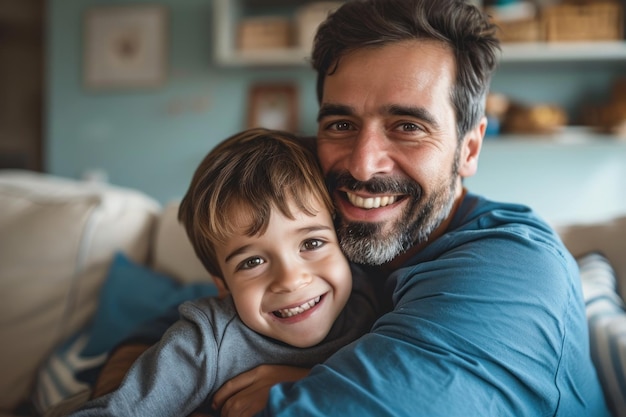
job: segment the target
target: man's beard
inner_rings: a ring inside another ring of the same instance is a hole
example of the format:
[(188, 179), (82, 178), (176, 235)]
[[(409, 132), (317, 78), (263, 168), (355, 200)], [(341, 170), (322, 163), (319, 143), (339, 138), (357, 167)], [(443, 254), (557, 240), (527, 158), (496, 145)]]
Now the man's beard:
[(340, 174), (334, 173), (329, 173), (328, 181), (329, 189), (333, 193), (339, 186), (353, 191), (366, 190), (372, 193), (403, 195), (409, 200), (403, 213), (390, 227), (385, 223), (355, 222), (347, 222), (338, 210), (336, 220), (337, 234), (343, 251), (352, 262), (371, 265), (380, 265), (390, 261), (413, 246), (427, 241), (431, 233), (447, 218), (453, 205), (457, 181), (457, 165), (453, 164), (453, 175), (449, 178), (449, 182), (440, 184), (425, 201), (421, 187), (413, 181), (406, 179), (375, 178), (366, 182), (361, 182), (356, 180), (346, 172)]

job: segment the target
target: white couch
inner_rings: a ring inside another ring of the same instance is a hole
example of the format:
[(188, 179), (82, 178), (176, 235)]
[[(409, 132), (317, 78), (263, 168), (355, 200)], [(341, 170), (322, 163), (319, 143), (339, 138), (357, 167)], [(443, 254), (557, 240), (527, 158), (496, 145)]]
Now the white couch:
[[(115, 253), (121, 251), (134, 261), (183, 283), (211, 281), (210, 277), (195, 256), (183, 230), (176, 220), (177, 202), (163, 206), (141, 192), (107, 185), (76, 181), (29, 172), (4, 170), (0, 172), (0, 353), (0, 417), (10, 416), (16, 406), (32, 397), (38, 386), (39, 371), (47, 362), (57, 346), (85, 327), (97, 309), (100, 292)], [(599, 249), (607, 255), (621, 280), (621, 291), (626, 290), (626, 216), (595, 224), (562, 226), (557, 229), (574, 256)]]
[(77, 181), (30, 172), (6, 170), (0, 172), (0, 340), (0, 416), (10, 413), (17, 405), (30, 397), (35, 386), (38, 371), (56, 346), (85, 326), (96, 310), (99, 294), (114, 255), (118, 251), (122, 251), (132, 260), (186, 283), (193, 281), (211, 281), (210, 277), (197, 259), (182, 228), (176, 220), (177, 202), (163, 207), (153, 199), (137, 191), (107, 185)]

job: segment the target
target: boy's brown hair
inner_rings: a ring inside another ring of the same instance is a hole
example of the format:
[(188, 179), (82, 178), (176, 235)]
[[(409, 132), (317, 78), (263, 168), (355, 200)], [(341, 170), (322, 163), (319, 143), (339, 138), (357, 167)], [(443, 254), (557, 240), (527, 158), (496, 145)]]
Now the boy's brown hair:
[(250, 224), (246, 232), (250, 236), (264, 233), (268, 226), (272, 208), (276, 208), (286, 217), (294, 219), (287, 203), (292, 203), (307, 214), (314, 215), (317, 211), (314, 204), (322, 203), (332, 214), (335, 210), (327, 190), (322, 172), (316, 157), (296, 135), (281, 131), (255, 128), (234, 135), (226, 139), (209, 152), (195, 171), (188, 190), (179, 207), (178, 218), (184, 226), (197, 255), (207, 270), (215, 277), (223, 277), (217, 261), (215, 247), (226, 240), (241, 223), (241, 213), (246, 213), (244, 221)]

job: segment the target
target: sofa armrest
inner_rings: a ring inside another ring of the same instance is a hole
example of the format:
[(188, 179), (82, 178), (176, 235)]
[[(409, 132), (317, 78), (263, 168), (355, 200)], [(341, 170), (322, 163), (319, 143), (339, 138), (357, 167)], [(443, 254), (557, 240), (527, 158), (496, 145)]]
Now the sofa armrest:
[(600, 251), (608, 258), (616, 273), (618, 289), (622, 298), (626, 300), (626, 215), (595, 223), (563, 225), (556, 228), (563, 241), (566, 246), (574, 256), (579, 256), (591, 251)]

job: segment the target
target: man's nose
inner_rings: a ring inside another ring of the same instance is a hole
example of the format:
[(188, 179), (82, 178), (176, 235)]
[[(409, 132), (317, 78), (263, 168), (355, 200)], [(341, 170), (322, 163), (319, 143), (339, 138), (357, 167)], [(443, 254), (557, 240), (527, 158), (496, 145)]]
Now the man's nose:
[(377, 175), (390, 173), (393, 167), (393, 161), (390, 156), (391, 144), (384, 134), (378, 129), (372, 127), (363, 129), (357, 134), (350, 157), (348, 169), (352, 176), (359, 181), (366, 181)]
[(281, 261), (283, 262), (277, 262), (274, 269), (274, 275), (271, 286), (271, 290), (278, 293), (292, 292), (304, 287), (310, 283), (312, 279), (312, 275), (309, 270), (298, 263)]

